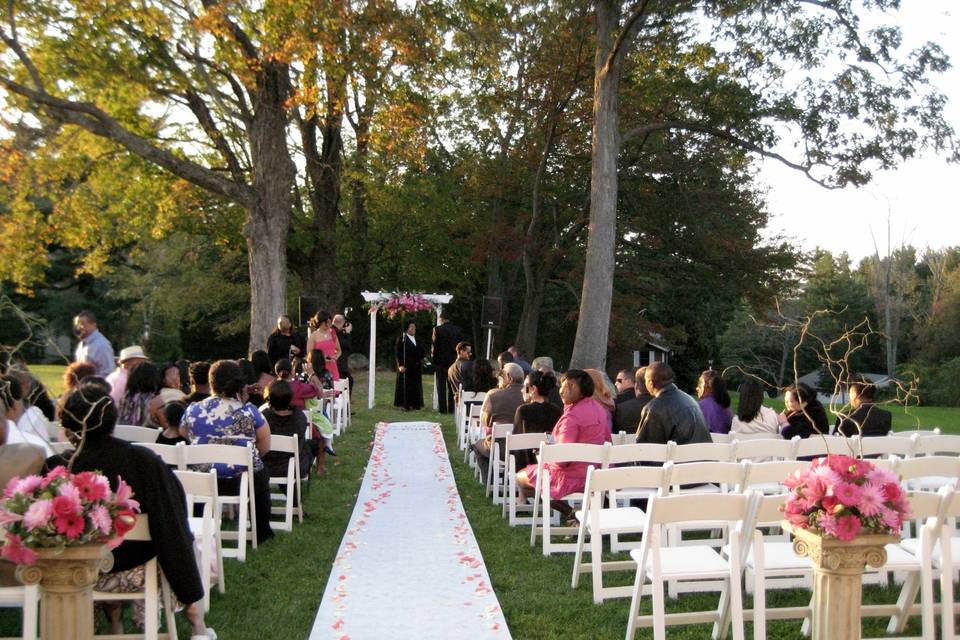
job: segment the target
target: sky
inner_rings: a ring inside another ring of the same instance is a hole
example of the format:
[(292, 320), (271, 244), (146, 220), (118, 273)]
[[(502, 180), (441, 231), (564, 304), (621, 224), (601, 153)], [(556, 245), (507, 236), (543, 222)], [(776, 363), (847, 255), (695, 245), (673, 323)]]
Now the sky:
[[(888, 218), (890, 243), (893, 248), (908, 243), (922, 250), (928, 247), (936, 249), (960, 244), (960, 165), (950, 165), (942, 158), (929, 155), (910, 161), (891, 171), (875, 173), (873, 181), (864, 187), (828, 190), (813, 183), (800, 172), (790, 169), (775, 160), (763, 159), (758, 179), (767, 189), (767, 201), (771, 219), (766, 233), (791, 238), (802, 249), (811, 250), (818, 246), (834, 253), (847, 252), (855, 262), (879, 250), (881, 256), (887, 254)], [(929, 39), (940, 44), (950, 57), (954, 68), (934, 79), (934, 84), (948, 96), (947, 119), (960, 134), (960, 0), (903, 0), (900, 11), (894, 18), (903, 30), (906, 51)], [(790, 146), (781, 150), (790, 158)]]

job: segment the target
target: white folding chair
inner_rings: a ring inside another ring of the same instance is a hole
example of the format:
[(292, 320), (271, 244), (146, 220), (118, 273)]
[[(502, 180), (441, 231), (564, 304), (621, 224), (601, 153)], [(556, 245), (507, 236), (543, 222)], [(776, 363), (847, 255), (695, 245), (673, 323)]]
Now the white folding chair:
[(611, 446), (619, 446), (628, 444), (632, 444), (636, 442), (636, 435), (633, 433), (629, 433), (621, 429), (620, 431), (612, 435)]
[(466, 445), (464, 457), (465, 462), (469, 461), (472, 467), (476, 466), (471, 445), (483, 436), (483, 430), (481, 424), (481, 414), (482, 404), (473, 403), (468, 406), (467, 417), (467, 432)]
[(781, 438), (757, 438), (744, 440), (734, 439), (735, 448), (733, 460), (738, 461), (748, 459), (753, 461), (794, 460), (796, 447), (799, 440), (785, 440)]
[[(283, 515), (283, 519), (278, 521), (270, 519), (272, 528), (290, 532), (293, 527), (293, 516), (296, 511), (299, 522), (303, 523), (303, 513), (301, 501), (301, 478), (299, 452), (299, 440), (297, 435), (287, 436), (271, 434), (270, 452), (276, 452), (292, 454), (288, 462), (286, 476), (270, 476), (269, 483), (271, 487), (280, 487), (284, 492), (278, 493), (271, 491), (270, 495), (272, 515)], [(274, 501), (282, 501), (284, 506), (272, 506)]]
[[(220, 530), (220, 507), (216, 471), (212, 469), (206, 473), (194, 471), (178, 470), (174, 472), (186, 493), (190, 527), (199, 545), (197, 559), (204, 588), (204, 611), (210, 611), (210, 593), (212, 586), (212, 569), (215, 563), (216, 567), (218, 592), (225, 593), (225, 582), (222, 540)], [(199, 518), (193, 515), (195, 505), (202, 505), (202, 514)]]
[(730, 433), (721, 433), (711, 432), (710, 434), (712, 442), (716, 443), (727, 444), (733, 441), (734, 435)]
[(334, 389), (341, 392), (339, 398), (343, 414), (343, 429), (344, 431), (352, 424), (351, 413), (352, 408), (349, 384), (349, 379), (344, 378), (334, 382)]
[[(24, 586), (0, 587), (0, 608), (22, 608), (22, 622), (20, 640), (38, 640), (38, 621), (40, 594), (39, 586), (35, 584)], [(1, 640), (15, 640), (12, 636)]]
[[(93, 591), (92, 596), (93, 601), (124, 601), (143, 600), (145, 609), (144, 621), (145, 625), (143, 634), (103, 634), (112, 639), (125, 638), (144, 638), (144, 640), (156, 640), (160, 638), (177, 639), (176, 623), (170, 587), (160, 568), (156, 556), (144, 564), (145, 579), (144, 591), (127, 593)], [(148, 515), (140, 514), (133, 529), (126, 534), (124, 541), (141, 541), (146, 542), (151, 540)], [(166, 633), (159, 633), (160, 604), (165, 612)], [(99, 638), (104, 636), (95, 635), (94, 638)]]
[(183, 450), (187, 445), (182, 442), (172, 445), (159, 444), (154, 442), (136, 442), (132, 443), (136, 446), (148, 449), (159, 455), (167, 465), (174, 467), (179, 470), (183, 470), (186, 468), (183, 459)]
[(119, 424), (115, 426), (112, 436), (128, 442), (135, 443), (139, 442), (146, 443), (155, 443), (160, 432), (158, 429), (133, 425), (125, 425)]
[(942, 631), (942, 640), (956, 640), (957, 636), (955, 629), (955, 618), (957, 606), (954, 596), (954, 578), (960, 568), (958, 561), (960, 557), (960, 539), (954, 525), (960, 517), (960, 492), (954, 491), (948, 496), (944, 495), (944, 505), (941, 515), (941, 524), (938, 544), (940, 551), (938, 559), (934, 550), (934, 561), (941, 572), (940, 588)]
[(913, 436), (922, 437), (937, 436), (942, 434), (940, 427), (927, 430), (923, 429), (914, 429), (899, 431), (891, 431), (886, 435), (896, 437), (915, 437)]
[(956, 489), (960, 480), (960, 457), (931, 455), (922, 457), (899, 460), (897, 464), (897, 472), (907, 489), (936, 492), (940, 487), (950, 485)]
[(916, 436), (914, 456), (930, 456), (939, 455), (960, 456), (960, 435), (950, 434), (942, 434), (940, 435), (930, 436), (924, 437)]
[[(575, 552), (577, 543), (559, 543), (553, 541), (553, 535), (577, 535), (579, 527), (567, 526), (553, 526), (551, 508), (550, 467), (550, 463), (580, 462), (600, 467), (605, 466), (607, 451), (612, 447), (605, 445), (574, 443), (551, 444), (543, 443), (540, 448), (534, 495), (534, 501), (531, 522), (531, 530), (530, 545), (535, 546), (537, 534), (541, 535), (543, 555), (548, 556), (555, 552)], [(582, 501), (584, 494), (578, 492), (562, 497), (567, 501)], [(537, 525), (542, 519), (542, 526)]]
[[(662, 491), (666, 484), (664, 467), (641, 467), (637, 466), (597, 469), (591, 466), (588, 471), (582, 509), (576, 512), (579, 526), (571, 584), (572, 588), (577, 588), (580, 574), (590, 572), (592, 576), (593, 601), (601, 604), (605, 598), (629, 597), (632, 592), (631, 586), (603, 587), (603, 571), (634, 570), (636, 566), (633, 560), (603, 562), (602, 557), (602, 536), (616, 534), (642, 534), (646, 526), (646, 512), (635, 506), (620, 506), (618, 493), (624, 489), (634, 490), (641, 488), (655, 492)], [(586, 535), (589, 539), (590, 563), (583, 563)], [(633, 543), (632, 548), (637, 548), (640, 543)], [(604, 507), (605, 496), (608, 506)]]
[[(662, 466), (672, 459), (673, 451), (677, 445), (671, 441), (665, 444), (634, 442), (617, 446), (612, 446), (608, 452), (607, 467), (638, 464), (642, 466)], [(620, 501), (644, 500), (657, 491), (649, 488), (636, 487), (619, 490), (617, 494)], [(610, 545), (611, 551), (617, 552), (635, 548), (635, 544), (621, 544), (618, 532), (612, 532), (610, 536)]]
[(777, 495), (787, 493), (782, 483), (788, 476), (798, 471), (809, 467), (812, 462), (796, 460), (775, 460), (764, 462), (749, 462), (746, 466), (743, 482), (740, 486), (741, 490), (752, 489), (767, 495)]
[(532, 506), (527, 504), (518, 504), (518, 490), (516, 476), (518, 470), (515, 452), (524, 451), (539, 450), (541, 444), (547, 441), (548, 433), (536, 433), (516, 434), (508, 433), (505, 440), (506, 488), (506, 497), (502, 505), (501, 515), (507, 517), (509, 526), (513, 527), (522, 524), (531, 524), (531, 516), (518, 516), (518, 512), (528, 513), (532, 511)]
[(504, 472), (505, 464), (501, 462), (501, 456), (506, 436), (512, 432), (514, 424), (510, 423), (494, 423), (491, 429), (491, 442), (490, 455), (485, 484), (485, 496), (492, 496), (493, 504), (502, 504), (504, 492)]
[[(627, 640), (632, 640), (638, 627), (653, 627), (654, 640), (666, 640), (666, 626), (676, 624), (713, 623), (715, 638), (723, 638), (731, 624), (734, 640), (744, 640), (744, 629), (741, 587), (742, 565), (751, 538), (742, 534), (753, 530), (752, 521), (756, 499), (756, 494), (733, 493), (721, 495), (699, 495), (655, 496), (651, 498), (647, 512), (647, 528), (640, 548), (629, 552), (638, 566), (633, 587), (626, 634)], [(726, 558), (710, 547), (689, 547), (679, 548), (664, 545), (663, 528), (702, 519), (730, 522), (730, 553)], [(675, 580), (705, 580), (722, 583), (720, 601), (717, 610), (666, 614), (663, 582)], [(643, 589), (648, 584), (652, 594), (653, 614), (645, 616), (638, 616)]]
[(184, 451), (184, 462), (189, 470), (191, 465), (203, 465), (224, 464), (241, 469), (238, 496), (219, 495), (220, 505), (237, 505), (238, 517), (238, 527), (236, 531), (221, 529), (221, 540), (237, 540), (237, 547), (223, 547), (223, 556), (234, 557), (244, 563), (246, 558), (246, 542), (251, 541), (253, 549), (257, 549), (256, 511), (253, 478), (254, 469), (253, 465), (252, 448), (253, 444), (249, 442), (244, 446), (221, 444), (200, 444), (185, 446)]
[(856, 455), (864, 457), (875, 457), (879, 456), (886, 457), (893, 455), (903, 458), (908, 458), (913, 456), (916, 440), (912, 438), (901, 438), (885, 436), (877, 437), (854, 437), (853, 439)]
[(713, 442), (709, 443), (700, 443), (680, 445), (675, 445), (671, 454), (671, 460), (676, 463), (697, 462), (706, 461), (727, 462), (734, 461), (735, 445), (731, 443), (724, 443)]

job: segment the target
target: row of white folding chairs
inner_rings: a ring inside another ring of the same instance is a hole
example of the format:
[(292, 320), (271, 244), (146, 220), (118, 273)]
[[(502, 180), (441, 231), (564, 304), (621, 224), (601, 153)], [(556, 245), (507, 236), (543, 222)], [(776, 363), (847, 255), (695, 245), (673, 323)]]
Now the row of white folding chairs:
[[(480, 409), (486, 396), (486, 392), (475, 392), (463, 391), (461, 386), (458, 402), (455, 408), (455, 420), (458, 436), (458, 445), (461, 450), (469, 451), (469, 446), (476, 438), (476, 431), (479, 427)], [(471, 439), (471, 426), (474, 430)]]

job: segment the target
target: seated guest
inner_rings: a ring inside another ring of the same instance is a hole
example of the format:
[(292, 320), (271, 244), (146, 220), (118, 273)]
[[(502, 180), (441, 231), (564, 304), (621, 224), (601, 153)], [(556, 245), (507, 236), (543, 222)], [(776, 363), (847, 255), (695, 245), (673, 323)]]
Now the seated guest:
[(615, 407), (615, 389), (604, 372), (594, 369), (586, 369), (586, 371), (591, 377), (594, 383), (594, 398), (610, 413), (612, 426), (612, 418)]
[[(308, 426), (307, 417), (301, 409), (291, 404), (294, 396), (292, 385), (285, 380), (279, 379), (271, 383), (265, 390), (268, 406), (262, 413), (270, 427), (271, 435), (298, 436), (301, 477), (308, 477), (313, 458), (309, 446), (310, 440), (305, 439)], [(288, 463), (292, 453), (269, 451), (262, 459), (272, 477), (286, 476)], [(285, 358), (277, 362), (278, 367)]]
[[(6, 424), (7, 431), (6, 440), (10, 443), (24, 443), (42, 448), (46, 456), (52, 455), (53, 451), (48, 442), (48, 437), (45, 420), (38, 409), (31, 407), (34, 413), (29, 414), (24, 404), (24, 391), (18, 378), (9, 374), (0, 378), (0, 400), (5, 408), (4, 415), (0, 415), (0, 421)], [(42, 424), (33, 424), (38, 418)]]
[(505, 365), (500, 374), (500, 386), (488, 392), (485, 397), (481, 410), (481, 424), (484, 430), (485, 437), (474, 442), (472, 446), (483, 474), (482, 478), (486, 478), (492, 441), (491, 436), (493, 424), (504, 423), (513, 424), (517, 409), (523, 402), (522, 388), (523, 380), (523, 371), (517, 364), (510, 362)]
[(180, 367), (174, 362), (165, 363), (159, 367), (160, 381), (160, 388), (158, 394), (160, 407), (170, 402), (177, 401), (182, 401), (186, 396), (182, 389), (180, 377)]
[(152, 362), (144, 362), (131, 372), (128, 378), (126, 392), (118, 408), (119, 424), (139, 426), (159, 426), (151, 422), (151, 409), (158, 410), (162, 403), (159, 399), (159, 393), (161, 385), (159, 369)]
[[(610, 429), (609, 412), (595, 399), (593, 378), (585, 371), (571, 368), (562, 376), (560, 391), (564, 404), (563, 414), (554, 427), (552, 434), (555, 443), (574, 443), (601, 444), (612, 441)], [(572, 508), (563, 498), (569, 494), (583, 491), (589, 464), (581, 462), (566, 462), (562, 463), (547, 463), (550, 481), (551, 506), (568, 519), (572, 516)], [(537, 465), (531, 464), (516, 474), (522, 502), (528, 497), (536, 487)]]
[[(308, 381), (306, 382), (293, 377), (293, 366), (290, 360), (284, 358), (277, 361), (275, 368), (277, 378), (289, 384), (292, 395), (290, 406), (302, 412), (306, 409), (307, 400), (323, 397), (324, 392), (322, 382), (309, 361), (302, 360), (302, 370)], [(308, 474), (311, 461), (316, 458), (318, 475), (322, 475), (326, 472), (325, 463), (326, 454), (336, 456), (328, 439), (322, 437), (317, 429), (314, 437), (308, 440), (301, 439), (301, 445), (307, 447), (306, 468)], [(302, 465), (305, 457), (301, 455)]]
[(724, 381), (719, 373), (710, 369), (701, 373), (697, 386), (697, 393), (700, 407), (711, 433), (727, 434), (730, 430), (733, 415), (730, 409), (731, 400)]
[(118, 360), (119, 366), (106, 377), (106, 381), (111, 385), (111, 397), (118, 406), (125, 394), (127, 381), (130, 373), (139, 365), (149, 360), (139, 345), (132, 345), (121, 350)]
[(787, 388), (784, 396), (785, 410), (778, 417), (782, 438), (789, 439), (798, 436), (806, 439), (815, 433), (826, 435), (830, 432), (825, 409), (817, 397), (816, 392), (804, 383)]
[(0, 375), (14, 374), (21, 379), (21, 384), (25, 393), (24, 402), (29, 406), (35, 406), (41, 411), (47, 420), (56, 421), (56, 408), (46, 388), (37, 377), (31, 374), (28, 367), (21, 354), (4, 351), (0, 351)]
[(513, 358), (513, 362), (519, 365), (523, 369), (524, 375), (529, 374), (533, 369), (532, 365), (520, 355), (519, 351), (515, 345), (511, 345), (507, 350)]
[(647, 442), (663, 444), (672, 441), (679, 445), (712, 441), (705, 419), (697, 401), (674, 385), (674, 374), (672, 368), (664, 362), (654, 362), (646, 368), (644, 380), (647, 390), (654, 398), (643, 408), (637, 434), (637, 443)]
[(778, 417), (774, 410), (763, 405), (764, 389), (760, 383), (753, 379), (748, 379), (739, 386), (739, 401), (737, 413), (733, 418), (731, 425), (731, 433), (738, 434), (769, 433), (779, 434), (780, 429)]
[[(0, 417), (0, 492), (13, 477), (22, 477), (40, 473), (44, 467), (45, 453), (44, 448), (23, 442), (13, 443), (8, 441), (8, 435), (10, 431), (10, 425), (7, 420)], [(6, 394), (0, 394), (0, 416), (7, 414)]]
[(187, 405), (203, 400), (210, 396), (209, 377), (210, 363), (205, 361), (190, 363), (189, 368), (190, 392), (184, 400)]
[(636, 398), (634, 371), (627, 369), (623, 369), (618, 372), (614, 383), (617, 393), (615, 400), (615, 404), (619, 404), (628, 400)]
[(64, 391), (62, 395), (65, 395), (75, 389), (83, 379), (96, 375), (96, 367), (92, 363), (84, 361), (81, 361), (72, 363), (65, 368), (62, 381)]
[(854, 410), (848, 417), (838, 416), (836, 423), (836, 432), (847, 437), (858, 435), (865, 437), (886, 436), (892, 429), (892, 413), (875, 406), (875, 386), (865, 380), (859, 380), (849, 384), (849, 402)]
[[(532, 371), (526, 376), (523, 387), (523, 395), (524, 403), (517, 408), (513, 422), (514, 426), (513, 434), (534, 433), (551, 433), (562, 414), (562, 410), (546, 401), (550, 391), (557, 386), (555, 377), (551, 374), (545, 374), (539, 371)], [(535, 464), (536, 460), (530, 451), (516, 451), (518, 469), (525, 467), (530, 464)]]
[(271, 362), (267, 352), (260, 350), (252, 353), (250, 357), (250, 361), (254, 369), (256, 377), (254, 384), (260, 391), (257, 393), (252, 393), (249, 399), (250, 402), (259, 406), (263, 404), (265, 399), (265, 390), (276, 378), (274, 374), (274, 366)]
[(514, 362), (514, 356), (509, 350), (500, 353), (497, 357), (497, 361), (501, 372), (506, 364)]
[[(193, 537), (190, 531), (184, 491), (180, 483), (159, 456), (146, 449), (112, 437), (117, 418), (116, 408), (109, 395), (109, 385), (101, 378), (88, 378), (62, 399), (60, 406), (61, 424), (72, 440), (78, 442), (85, 431), (84, 445), (72, 462), (72, 472), (97, 471), (107, 477), (115, 491), (119, 477), (131, 487), (142, 514), (149, 515), (150, 542), (135, 541), (125, 542), (112, 551), (114, 562), (111, 571), (101, 577), (96, 589), (110, 591), (132, 591), (142, 587), (145, 576), (142, 565), (155, 556), (177, 599), (186, 605), (185, 612), (192, 625), (192, 639), (210, 640), (216, 636), (205, 625), (202, 599), (204, 591), (193, 548)], [(123, 633), (120, 606), (107, 607), (112, 633)], [(68, 456), (49, 458), (50, 467), (67, 464)]]
[(494, 373), (492, 364), (489, 360), (480, 358), (476, 360), (472, 369), (472, 381), (471, 385), (474, 392), (481, 392), (486, 393), (497, 386), (497, 378)]
[(450, 366), (447, 371), (448, 381), (449, 387), (453, 390), (455, 405), (459, 403), (459, 390), (474, 392), (472, 373), (474, 363), (471, 359), (472, 353), (472, 345), (468, 342), (460, 342), (455, 346), (457, 358)]
[[(535, 370), (551, 374), (556, 378), (557, 374), (554, 368), (554, 362), (552, 358), (548, 356), (541, 356), (534, 358), (532, 365)], [(562, 410), (564, 405), (559, 393), (559, 387), (555, 387), (550, 393), (547, 400)]]
[[(269, 476), (261, 459), (270, 449), (270, 428), (257, 407), (239, 399), (245, 384), (238, 362), (228, 360), (219, 360), (212, 365), (209, 375), (213, 395), (205, 400), (189, 405), (181, 422), (181, 434), (193, 444), (227, 444), (246, 445), (246, 440), (254, 442), (253, 456), (254, 472), (252, 480), (254, 484), (258, 543), (273, 537), (270, 522)], [(228, 465), (216, 464), (216, 468), (219, 481), (219, 491), (226, 495), (237, 495), (239, 490), (240, 470)]]
[(189, 445), (189, 441), (180, 433), (179, 426), (187, 406), (183, 401), (173, 401), (164, 405), (159, 413), (159, 423), (162, 430), (159, 434), (156, 440), (156, 444), (175, 445), (181, 442)]
[[(614, 430), (635, 433), (639, 425), (642, 409), (653, 398), (647, 392), (643, 381), (646, 368), (642, 367), (635, 372), (629, 372), (629, 383), (621, 382), (618, 388), (624, 389), (618, 396), (613, 418)], [(624, 376), (626, 369), (618, 374), (618, 380), (627, 380)], [(620, 400), (621, 394), (626, 399)], [(635, 384), (638, 379), (641, 384)], [(628, 396), (632, 393), (632, 398)]]

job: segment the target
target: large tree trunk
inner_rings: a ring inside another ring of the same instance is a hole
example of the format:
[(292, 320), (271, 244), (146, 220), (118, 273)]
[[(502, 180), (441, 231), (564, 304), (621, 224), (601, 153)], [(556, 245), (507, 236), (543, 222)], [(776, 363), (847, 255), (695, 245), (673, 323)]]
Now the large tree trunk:
[(287, 65), (267, 61), (264, 65), (258, 78), (253, 120), (250, 129), (251, 156), (254, 169), (253, 183), (254, 201), (251, 205), (245, 231), (248, 247), (251, 295), (250, 351), (265, 348), (267, 337), (274, 328), (277, 316), (286, 312), (286, 280), (287, 274), (286, 245), (292, 210), (292, 196), (295, 185), (296, 168), (286, 143), (287, 121), (286, 103), (290, 89)]
[(598, 0), (596, 6), (597, 42), (594, 89), (590, 220), (584, 277), (578, 323), (571, 361), (571, 368), (605, 368), (613, 289), (612, 285), (615, 255), (617, 188), (617, 163), (619, 148), (618, 96), (620, 63), (607, 64), (613, 43), (613, 34), (619, 23), (619, 4), (610, 0)]

